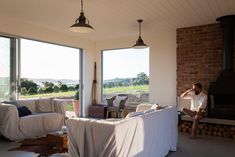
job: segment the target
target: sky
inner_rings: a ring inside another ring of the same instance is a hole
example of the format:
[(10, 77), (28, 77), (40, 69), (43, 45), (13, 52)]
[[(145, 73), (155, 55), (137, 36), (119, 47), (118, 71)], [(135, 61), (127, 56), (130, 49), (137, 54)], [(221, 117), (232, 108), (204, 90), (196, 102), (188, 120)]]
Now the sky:
[(149, 77), (149, 48), (143, 49), (134, 49), (131, 48), (127, 49), (120, 49), (103, 51), (103, 79), (105, 80), (117, 78), (129, 78), (134, 77), (141, 72), (145, 72)]
[[(79, 49), (67, 47), (51, 44), (35, 41), (23, 39), (21, 41), (21, 78), (29, 78), (52, 79), (66, 79), (79, 80)], [(136, 77), (137, 73), (144, 72), (149, 76), (149, 48), (143, 49), (133, 49), (123, 49), (109, 50), (103, 51), (103, 75), (104, 73), (103, 79), (105, 80), (117, 78), (127, 78)]]
[(21, 77), (24, 78), (39, 78), (43, 79), (47, 78), (54, 79), (66, 79), (79, 80), (79, 54), (80, 50), (75, 48), (66, 47), (53, 44), (51, 44), (35, 41), (23, 39), (21, 41)]

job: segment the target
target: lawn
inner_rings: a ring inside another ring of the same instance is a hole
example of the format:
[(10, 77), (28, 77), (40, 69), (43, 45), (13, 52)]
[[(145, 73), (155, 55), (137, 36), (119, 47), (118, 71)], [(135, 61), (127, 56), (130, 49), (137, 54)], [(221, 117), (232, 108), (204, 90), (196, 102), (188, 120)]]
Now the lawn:
[(33, 98), (37, 97), (38, 98), (53, 97), (73, 97), (74, 96), (76, 91), (69, 91), (67, 92), (52, 93), (40, 94), (32, 95), (21, 95), (20, 98)]
[(143, 91), (148, 92), (149, 90), (149, 85), (136, 85), (138, 86), (134, 86), (118, 87), (108, 88), (104, 88), (103, 91), (105, 94), (118, 93), (127, 93), (131, 91)]

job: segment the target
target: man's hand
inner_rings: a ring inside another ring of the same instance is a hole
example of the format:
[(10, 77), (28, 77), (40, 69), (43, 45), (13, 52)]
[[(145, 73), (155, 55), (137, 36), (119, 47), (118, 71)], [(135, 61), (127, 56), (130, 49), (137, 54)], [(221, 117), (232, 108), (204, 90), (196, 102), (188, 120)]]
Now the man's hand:
[(187, 90), (183, 93), (181, 95), (182, 98), (189, 94), (189, 93), (193, 91), (193, 89), (189, 89)]

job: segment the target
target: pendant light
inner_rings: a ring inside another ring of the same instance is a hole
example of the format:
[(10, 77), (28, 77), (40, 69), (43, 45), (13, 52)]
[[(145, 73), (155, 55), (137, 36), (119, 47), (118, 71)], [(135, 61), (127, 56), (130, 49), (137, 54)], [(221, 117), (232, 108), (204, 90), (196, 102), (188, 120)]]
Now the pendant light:
[(132, 47), (136, 49), (141, 49), (149, 47), (144, 43), (144, 42), (141, 37), (141, 24), (143, 21), (144, 20), (141, 19), (137, 20), (139, 24), (139, 36), (138, 40), (137, 40), (135, 45)]
[(70, 31), (80, 33), (88, 33), (94, 31), (94, 28), (93, 27), (89, 25), (89, 20), (84, 16), (83, 5), (83, 0), (81, 0), (81, 10), (80, 15), (78, 19), (77, 18), (75, 22), (69, 29)]

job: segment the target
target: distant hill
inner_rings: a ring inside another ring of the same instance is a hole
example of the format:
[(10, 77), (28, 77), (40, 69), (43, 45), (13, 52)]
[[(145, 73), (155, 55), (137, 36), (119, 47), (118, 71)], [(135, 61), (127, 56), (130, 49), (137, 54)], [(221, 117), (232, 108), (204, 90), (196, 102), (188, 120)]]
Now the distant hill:
[(45, 79), (30, 78), (26, 78), (33, 81), (37, 84), (41, 86), (42, 86), (42, 82), (49, 81), (47, 82), (51, 82), (55, 84), (58, 84), (58, 80), (59, 81), (67, 85), (69, 85), (73, 86), (79, 83), (79, 80), (64, 79), (49, 79), (43, 78)]
[(116, 78), (114, 79), (104, 80), (104, 83), (115, 82), (121, 82), (129, 80), (132, 80), (134, 78)]

